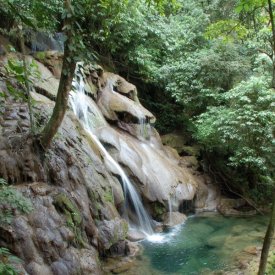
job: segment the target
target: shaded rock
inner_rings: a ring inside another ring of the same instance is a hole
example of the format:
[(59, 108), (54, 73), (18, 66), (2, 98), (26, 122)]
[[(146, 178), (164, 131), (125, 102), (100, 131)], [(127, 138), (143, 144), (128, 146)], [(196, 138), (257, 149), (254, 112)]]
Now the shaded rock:
[(216, 211), (221, 199), (220, 191), (217, 186), (213, 185), (214, 184), (209, 183), (209, 179), (204, 176), (197, 176), (197, 178), (198, 186), (194, 204), (196, 211), (196, 212), (207, 211)]
[(45, 51), (53, 50), (58, 51), (62, 51), (64, 50), (64, 46), (65, 36), (63, 33), (55, 33), (51, 34), (47, 32), (39, 31), (38, 30), (34, 31), (28, 30), (27, 36), (28, 35), (29, 46), (30, 46), (32, 51), (35, 52), (40, 51), (38, 52)]
[(185, 135), (180, 133), (172, 133), (168, 134), (161, 136), (162, 143), (173, 148), (177, 151), (179, 155), (184, 156), (194, 156), (194, 157), (198, 156), (200, 151), (200, 147), (198, 146), (186, 146), (187, 141)]
[(197, 161), (196, 157), (192, 156), (184, 156), (186, 157), (181, 157), (180, 160), (180, 166), (191, 168), (195, 169), (194, 170), (198, 169), (199, 165), (198, 161)]
[(217, 208), (220, 213), (225, 216), (249, 216), (257, 214), (257, 211), (255, 210), (246, 211), (242, 211), (236, 210), (239, 208), (245, 205), (246, 203), (247, 202), (243, 199), (237, 199), (221, 198), (220, 202)]
[(124, 240), (117, 242), (109, 248), (107, 255), (112, 256), (118, 257), (118, 256), (122, 257), (128, 255), (129, 249), (126, 241)]
[(161, 136), (161, 139), (163, 144), (171, 147), (175, 149), (180, 154), (182, 152), (181, 148), (186, 145), (186, 141), (185, 137), (179, 134), (173, 133), (169, 134), (168, 134)]

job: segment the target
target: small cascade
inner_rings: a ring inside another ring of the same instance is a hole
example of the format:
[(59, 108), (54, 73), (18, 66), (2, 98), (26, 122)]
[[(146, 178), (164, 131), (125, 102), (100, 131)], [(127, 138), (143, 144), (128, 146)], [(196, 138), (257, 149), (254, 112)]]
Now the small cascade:
[(151, 236), (154, 232), (151, 223), (151, 219), (144, 208), (139, 195), (135, 188), (132, 184), (123, 170), (120, 166), (112, 157), (107, 151), (94, 133), (94, 130), (107, 125), (107, 124), (104, 118), (94, 102), (86, 95), (84, 90), (85, 84), (82, 75), (77, 68), (76, 77), (73, 82), (74, 91), (71, 92), (70, 99), (71, 105), (74, 112), (82, 124), (84, 128), (89, 134), (93, 140), (100, 150), (106, 164), (110, 169), (114, 173), (118, 174), (122, 180), (125, 199), (125, 209), (127, 210), (130, 205), (132, 206), (137, 216), (138, 220), (138, 229), (142, 231), (146, 236)]
[(28, 34), (31, 40), (30, 41), (30, 47), (32, 51), (32, 52), (47, 51), (51, 50), (52, 51), (56, 51), (63, 52), (64, 50), (64, 45), (65, 37), (63, 33), (59, 33), (51, 34), (44, 32), (34, 32), (30, 31)]
[(173, 224), (172, 223), (172, 216), (171, 218), (172, 210), (172, 202), (171, 197), (169, 197), (168, 202), (169, 216), (169, 225)]
[(140, 118), (139, 119), (139, 134), (142, 138), (147, 139), (149, 137), (148, 128), (147, 129), (148, 125), (146, 123), (146, 119), (142, 117)]

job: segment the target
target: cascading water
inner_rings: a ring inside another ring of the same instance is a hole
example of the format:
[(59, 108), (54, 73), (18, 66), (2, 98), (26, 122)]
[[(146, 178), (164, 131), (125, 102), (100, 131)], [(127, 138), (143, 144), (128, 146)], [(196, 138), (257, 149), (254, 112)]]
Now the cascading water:
[(171, 202), (172, 198), (170, 196), (168, 200), (169, 215), (169, 227), (172, 223), (172, 216), (171, 218), (172, 210), (172, 200)]
[(148, 136), (148, 131), (147, 127), (148, 125), (146, 123), (146, 119), (144, 118), (140, 118), (139, 121), (139, 127), (140, 131), (139, 132), (141, 133), (139, 133), (142, 138), (147, 139), (149, 135)]
[(112, 157), (107, 151), (94, 133), (94, 130), (98, 127), (106, 126), (107, 124), (105, 120), (95, 104), (85, 93), (83, 76), (79, 70), (79, 66), (77, 66), (76, 76), (73, 82), (74, 91), (71, 92), (70, 98), (70, 102), (74, 112), (82, 124), (84, 128), (89, 134), (93, 140), (100, 150), (106, 164), (113, 172), (118, 174), (122, 180), (125, 199), (125, 209), (127, 209), (127, 205), (130, 204), (132, 205), (138, 219), (138, 228), (147, 236), (151, 236), (154, 232), (152, 228), (151, 220), (144, 207), (143, 206), (139, 195), (130, 181), (123, 170), (120, 166)]

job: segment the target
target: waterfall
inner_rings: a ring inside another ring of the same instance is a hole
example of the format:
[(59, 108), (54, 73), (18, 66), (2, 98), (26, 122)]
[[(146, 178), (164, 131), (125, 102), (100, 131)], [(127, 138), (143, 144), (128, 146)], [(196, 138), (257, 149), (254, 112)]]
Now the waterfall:
[(149, 135), (148, 136), (148, 131), (146, 122), (146, 118), (141, 117), (140, 119), (139, 117), (139, 123), (138, 121), (139, 127), (139, 133), (142, 138), (147, 139)]
[(173, 225), (172, 224), (172, 216), (171, 218), (172, 210), (172, 200), (171, 202), (172, 199), (169, 195), (168, 201), (169, 215), (169, 226)]
[(73, 111), (80, 121), (84, 128), (88, 133), (100, 150), (106, 164), (113, 171), (119, 175), (123, 184), (123, 188), (125, 199), (125, 210), (130, 203), (133, 207), (138, 219), (138, 228), (147, 236), (154, 234), (151, 224), (151, 220), (144, 207), (142, 203), (139, 195), (135, 188), (130, 181), (125, 173), (121, 167), (106, 150), (100, 141), (94, 133), (95, 129), (100, 126), (106, 126), (107, 124), (104, 118), (94, 102), (85, 93), (85, 85), (83, 77), (79, 69), (80, 66), (78, 64), (76, 72), (76, 76), (73, 81), (74, 91), (71, 92), (70, 97), (70, 101)]

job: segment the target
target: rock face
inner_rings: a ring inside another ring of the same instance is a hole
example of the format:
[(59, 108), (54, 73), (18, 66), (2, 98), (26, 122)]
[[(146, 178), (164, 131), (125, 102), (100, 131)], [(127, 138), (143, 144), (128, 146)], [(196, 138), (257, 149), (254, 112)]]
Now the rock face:
[[(128, 230), (127, 222), (121, 218), (120, 211), (124, 201), (124, 196), (119, 177), (108, 164), (98, 145), (84, 129), (72, 111), (68, 110), (60, 128), (49, 151), (45, 155), (29, 133), (30, 124), (27, 104), (8, 97), (4, 103), (3, 114), (0, 118), (0, 178), (4, 178), (31, 200), (34, 206), (33, 212), (26, 216), (16, 215), (11, 225), (0, 225), (0, 246), (6, 247), (23, 260), (22, 272), (35, 275), (52, 274), (101, 274), (99, 255), (126, 255), (131, 252), (131, 245), (126, 241)], [(168, 212), (168, 201), (173, 198), (173, 211), (177, 211), (181, 203), (194, 198), (199, 182), (196, 176), (192, 174), (190, 169), (181, 164), (177, 152), (163, 145), (157, 132), (151, 125), (155, 120), (154, 116), (139, 103), (136, 87), (115, 74), (103, 72), (102, 68), (84, 67), (86, 93), (91, 115), (90, 121), (94, 126), (94, 132), (115, 160), (119, 163), (139, 192), (144, 204), (154, 217), (158, 216), (163, 220), (163, 213)], [(53, 53), (48, 53), (44, 61), (45, 65), (36, 60), (42, 79), (34, 79), (36, 91), (31, 95), (35, 101), (34, 110), (37, 126), (42, 128), (51, 114), (58, 85), (58, 62)], [(182, 222), (182, 215), (175, 214), (175, 223)], [(5, 83), (0, 81), (1, 88), (5, 91)], [(8, 60), (4, 56), (2, 64)], [(28, 58), (29, 62), (33, 60), (32, 56)]]
[[(7, 247), (24, 261), (24, 270), (30, 274), (80, 274), (101, 274), (98, 258), (98, 251), (109, 250), (104, 244), (104, 239), (99, 237), (95, 220), (119, 221), (123, 223), (115, 207), (112, 192), (112, 184), (118, 189), (122, 189), (116, 179), (106, 172), (100, 156), (94, 149), (84, 131), (83, 131), (72, 113), (68, 113), (50, 151), (45, 157), (40, 157), (33, 146), (32, 140), (28, 136), (29, 125), (27, 107), (23, 104), (14, 103), (11, 101), (5, 110), (1, 124), (0, 142), (1, 146), (0, 157), (0, 176), (6, 179), (26, 196), (30, 198), (34, 206), (34, 211), (26, 217), (16, 216), (11, 225), (1, 225), (0, 246)], [(41, 99), (42, 104), (37, 103), (37, 108), (44, 114), (48, 113), (45, 109), (53, 104), (45, 105), (46, 100), (42, 96), (36, 95), (36, 99)], [(118, 238), (121, 242), (125, 237)]]

